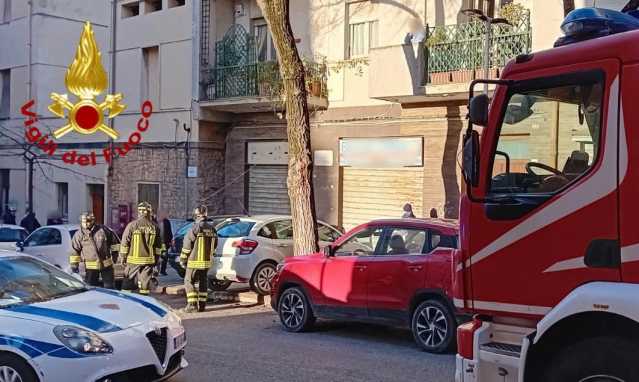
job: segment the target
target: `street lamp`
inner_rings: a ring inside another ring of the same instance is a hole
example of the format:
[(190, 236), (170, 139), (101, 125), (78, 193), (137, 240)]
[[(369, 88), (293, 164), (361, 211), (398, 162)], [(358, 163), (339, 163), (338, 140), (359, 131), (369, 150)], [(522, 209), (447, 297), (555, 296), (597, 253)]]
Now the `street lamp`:
[[(478, 9), (463, 9), (461, 12), (468, 17), (477, 19), (484, 22), (486, 29), (483, 59), (484, 73), (484, 77), (488, 79), (491, 62), (490, 63), (490, 58), (492, 34), (492, 26), (495, 24), (499, 24), (512, 25), (509, 21), (504, 18), (495, 18), (485, 15), (483, 11)], [(484, 93), (488, 95), (488, 84), (484, 84)]]

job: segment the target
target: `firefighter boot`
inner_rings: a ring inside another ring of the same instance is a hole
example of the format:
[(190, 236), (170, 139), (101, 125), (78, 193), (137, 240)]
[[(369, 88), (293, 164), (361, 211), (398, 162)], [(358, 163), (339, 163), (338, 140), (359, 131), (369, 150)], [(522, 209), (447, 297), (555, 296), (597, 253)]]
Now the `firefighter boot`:
[(197, 305), (192, 303), (188, 303), (181, 311), (184, 313), (193, 313), (198, 312), (198, 307)]

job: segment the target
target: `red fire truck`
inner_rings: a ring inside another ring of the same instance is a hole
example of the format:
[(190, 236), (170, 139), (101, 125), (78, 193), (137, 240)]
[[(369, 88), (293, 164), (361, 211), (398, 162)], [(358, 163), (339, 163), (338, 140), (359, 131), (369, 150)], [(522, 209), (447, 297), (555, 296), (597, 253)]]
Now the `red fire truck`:
[[(639, 382), (639, 187), (639, 19), (636, 11), (626, 9), (622, 12), (584, 7), (569, 14), (562, 24), (564, 35), (551, 50), (519, 56), (507, 65), (500, 80), (476, 80), (470, 87), (469, 126), (463, 141), (463, 175), (467, 188), (461, 202), (460, 245), (454, 264), (454, 304), (461, 309), (475, 314), (473, 320), (459, 327), (456, 382), (493, 382)], [(486, 83), (495, 87), (491, 102), (486, 94), (473, 95), (474, 86)]]

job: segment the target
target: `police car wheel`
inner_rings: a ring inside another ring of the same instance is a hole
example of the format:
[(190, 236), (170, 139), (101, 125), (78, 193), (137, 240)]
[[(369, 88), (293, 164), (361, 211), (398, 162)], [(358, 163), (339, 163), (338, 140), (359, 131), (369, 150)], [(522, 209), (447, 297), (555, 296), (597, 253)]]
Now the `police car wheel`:
[(6, 353), (0, 353), (0, 382), (37, 382), (38, 378), (32, 368), (21, 358), (12, 354)]
[(306, 296), (300, 288), (296, 287), (292, 287), (285, 290), (281, 295), (278, 302), (278, 314), (284, 329), (290, 332), (301, 332), (306, 331), (312, 327), (316, 319)]

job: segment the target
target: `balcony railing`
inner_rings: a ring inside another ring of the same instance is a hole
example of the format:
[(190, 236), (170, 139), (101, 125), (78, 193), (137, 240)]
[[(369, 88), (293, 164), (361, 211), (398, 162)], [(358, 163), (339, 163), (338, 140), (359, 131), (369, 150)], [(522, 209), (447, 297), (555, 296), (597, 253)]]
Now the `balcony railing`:
[[(429, 82), (433, 84), (441, 84), (455, 82), (468, 82), (475, 78), (484, 78), (483, 63), (486, 28), (484, 22), (471, 22), (454, 25), (428, 28), (428, 36), (426, 42), (426, 63)], [(532, 45), (531, 38), (530, 16), (529, 12), (525, 12), (518, 22), (513, 25), (495, 24), (492, 28), (491, 66), (490, 77), (498, 77), (498, 68), (503, 68), (508, 61), (520, 54), (529, 53)]]
[[(222, 66), (204, 70), (201, 77), (202, 81), (202, 99), (211, 100), (241, 97), (266, 97), (279, 100), (283, 94), (283, 85), (280, 75), (278, 62), (268, 61), (242, 65)], [(304, 61), (306, 88), (309, 95), (323, 98), (327, 98), (327, 88), (326, 84), (327, 68), (326, 64)]]

